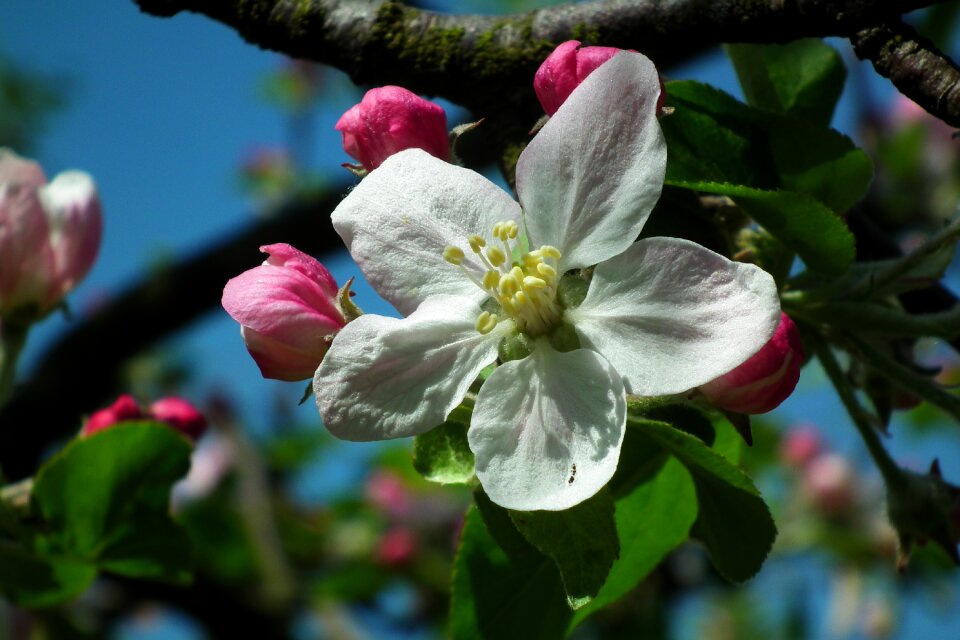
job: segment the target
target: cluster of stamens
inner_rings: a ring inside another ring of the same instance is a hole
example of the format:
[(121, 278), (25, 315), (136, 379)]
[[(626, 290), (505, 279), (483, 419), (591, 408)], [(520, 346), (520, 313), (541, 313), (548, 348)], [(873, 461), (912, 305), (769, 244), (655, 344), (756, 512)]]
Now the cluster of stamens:
[[(471, 281), (491, 296), (500, 306), (505, 316), (514, 320), (518, 330), (531, 336), (544, 335), (559, 323), (562, 311), (556, 296), (558, 279), (557, 264), (561, 255), (558, 249), (546, 245), (524, 254), (518, 241), (519, 227), (515, 221), (496, 222), (492, 230), (493, 241), (489, 243), (480, 235), (473, 235), (468, 238), (469, 247), (479, 260), (484, 270), (481, 276), (463, 265), (466, 257), (463, 250), (455, 246), (447, 246), (442, 255), (446, 261), (459, 267)], [(495, 313), (483, 310), (476, 322), (476, 330), (486, 335), (495, 328), (501, 318)]]

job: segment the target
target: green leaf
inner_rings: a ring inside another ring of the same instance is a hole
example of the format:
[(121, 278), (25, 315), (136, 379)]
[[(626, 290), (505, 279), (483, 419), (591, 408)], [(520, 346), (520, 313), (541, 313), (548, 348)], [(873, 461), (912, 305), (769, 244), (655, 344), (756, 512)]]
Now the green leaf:
[(770, 111), (791, 115), (825, 125), (829, 124), (843, 88), (846, 72), (842, 59), (835, 49), (817, 39), (804, 39), (781, 45), (735, 44), (724, 47), (733, 64), (748, 103)]
[(824, 273), (838, 275), (844, 273), (855, 259), (855, 242), (852, 234), (839, 217), (816, 199), (806, 194), (784, 191), (767, 191), (728, 183), (706, 182), (686, 182), (670, 181), (672, 185), (710, 193), (729, 195), (761, 225), (799, 255), (810, 269)]
[(418, 436), (414, 439), (413, 466), (426, 480), (442, 484), (467, 484), (473, 479), (475, 471), (474, 456), (468, 445), (467, 434), (471, 414), (468, 409), (458, 407), (442, 425)]
[(451, 638), (459, 639), (518, 637), (527, 640), (551, 640), (562, 637), (572, 614), (567, 604), (561, 580), (555, 564), (523, 539), (514, 528), (507, 511), (491, 503), (482, 492), (476, 492), (477, 506), (471, 507), (467, 514), (454, 564), (451, 603)]
[(519, 532), (542, 553), (553, 559), (560, 572), (568, 603), (573, 610), (587, 605), (603, 586), (612, 565), (619, 556), (620, 551), (614, 514), (614, 502), (608, 491), (601, 491), (589, 499), (563, 511), (509, 512), (514, 524)]
[(92, 582), (96, 575), (96, 569), (87, 563), (62, 559), (57, 560), (42, 558), (15, 542), (0, 539), (0, 594), (22, 607), (37, 608), (52, 606), (68, 600), (80, 594)]
[[(615, 515), (617, 535), (620, 541), (620, 557), (613, 563), (604, 586), (590, 603), (577, 611), (571, 624), (571, 629), (592, 613), (618, 600), (642, 581), (663, 559), (666, 555), (686, 540), (697, 515), (697, 498), (691, 474), (676, 459), (669, 459), (649, 481), (639, 485), (616, 501)], [(621, 456), (621, 466), (632, 461)]]
[(795, 118), (779, 118), (771, 121), (767, 128), (775, 164), (784, 186), (788, 190), (812, 195), (835, 212), (841, 214), (845, 213), (866, 194), (872, 179), (873, 170), (871, 160), (863, 151), (857, 148), (849, 138), (833, 130)]
[(42, 552), (49, 555), (61, 554), (99, 564), (108, 569), (125, 575), (183, 581), (189, 577), (190, 553), (186, 538), (169, 516), (169, 495), (172, 485), (184, 476), (189, 469), (192, 446), (188, 440), (165, 424), (135, 422), (118, 425), (88, 437), (75, 439), (40, 469), (34, 482), (33, 499), (49, 531), (39, 540)]
[(776, 533), (776, 529), (768, 509), (749, 477), (721, 455), (710, 449), (697, 439), (665, 423), (655, 421), (630, 419), (629, 425), (665, 448), (683, 464), (691, 474), (695, 485), (699, 510), (693, 532), (706, 546), (718, 571), (732, 582), (741, 582), (751, 577), (758, 571), (772, 546)]

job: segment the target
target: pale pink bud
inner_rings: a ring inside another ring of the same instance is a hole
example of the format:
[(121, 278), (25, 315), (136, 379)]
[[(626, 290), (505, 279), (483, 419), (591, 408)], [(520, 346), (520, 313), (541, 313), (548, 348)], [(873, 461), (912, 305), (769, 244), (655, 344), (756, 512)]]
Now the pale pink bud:
[(414, 533), (405, 527), (396, 527), (386, 532), (379, 541), (376, 552), (376, 557), (379, 563), (389, 566), (401, 564), (411, 559), (416, 552), (418, 544)]
[(824, 454), (817, 457), (809, 463), (804, 472), (802, 480), (802, 487), (804, 492), (820, 510), (829, 515), (839, 514), (854, 506), (856, 499), (856, 486), (854, 470), (848, 461), (843, 457), (837, 454)]
[(116, 401), (108, 407), (94, 412), (89, 418), (83, 428), (81, 435), (88, 436), (122, 421), (142, 419), (146, 418), (135, 399), (131, 396), (125, 394), (118, 397)]
[(260, 247), (269, 256), (264, 263), (228, 281), (223, 292), (222, 305), (231, 317), (241, 324), (241, 334), (251, 355), (266, 378), (293, 381), (312, 377), (327, 351), (330, 339), (345, 325), (345, 320), (336, 303), (338, 290), (335, 280), (321, 263), (287, 244), (275, 244)]
[(344, 150), (367, 170), (374, 170), (389, 156), (408, 148), (419, 148), (442, 160), (448, 160), (450, 155), (446, 116), (443, 108), (401, 87), (387, 86), (369, 90), (360, 102), (343, 114), (335, 126), (336, 130), (342, 133)]
[(382, 511), (395, 517), (402, 517), (407, 515), (411, 512), (412, 500), (409, 492), (404, 485), (402, 479), (396, 474), (385, 471), (377, 471), (372, 474), (367, 481), (365, 489), (365, 495), (372, 504)]
[(757, 353), (733, 370), (700, 387), (702, 393), (711, 404), (721, 409), (737, 413), (754, 414), (765, 413), (779, 406), (793, 391), (799, 379), (801, 365), (805, 356), (798, 330), (793, 322), (785, 313), (781, 313), (781, 320), (773, 336)]
[(572, 40), (561, 44), (546, 58), (537, 71), (534, 78), (534, 90), (545, 112), (549, 115), (553, 115), (572, 92), (586, 77), (605, 62), (621, 51), (619, 48), (595, 46), (581, 46), (580, 41)]
[(207, 421), (204, 415), (190, 403), (179, 397), (160, 398), (149, 406), (149, 413), (152, 418), (166, 423), (193, 440), (198, 439), (207, 428)]
[(75, 171), (61, 173), (48, 185), (42, 171), (36, 163), (22, 159), (8, 150), (0, 149), (0, 315), (9, 315), (20, 309), (39, 317), (56, 305), (88, 272), (96, 257), (102, 231), (101, 211), (93, 182), (87, 174)]
[(821, 452), (822, 446), (821, 437), (816, 429), (810, 426), (802, 426), (790, 429), (781, 443), (780, 454), (782, 459), (791, 466), (798, 468), (804, 467)]

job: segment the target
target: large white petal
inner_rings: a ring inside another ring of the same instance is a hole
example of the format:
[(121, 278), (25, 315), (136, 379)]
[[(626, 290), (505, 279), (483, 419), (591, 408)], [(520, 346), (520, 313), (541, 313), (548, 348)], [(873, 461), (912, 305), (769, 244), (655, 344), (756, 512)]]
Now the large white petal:
[(339, 438), (356, 441), (382, 440), (419, 434), (439, 425), (460, 401), (481, 370), (496, 359), (499, 342), (512, 323), (504, 322), (488, 335), (481, 335), (473, 325), (481, 311), (476, 303), (466, 298), (443, 295), (428, 298), (410, 317), (399, 319), (366, 314), (350, 323), (337, 335), (315, 375), (313, 384), (318, 409), (327, 429)]
[(333, 224), (371, 285), (404, 315), (409, 315), (428, 295), (441, 294), (463, 295), (482, 300), (483, 292), (469, 281), (459, 269), (443, 260), (442, 253), (446, 246), (455, 245), (464, 249), (468, 257), (472, 256), (466, 239), (473, 234), (488, 235), (496, 221), (521, 219), (519, 205), (504, 191), (477, 173), (442, 161), (419, 149), (410, 149), (391, 156), (377, 169), (371, 172), (340, 204), (332, 214)]
[(505, 363), (496, 369), (480, 390), (468, 436), (469, 446), (475, 455), (477, 476), (490, 498), (503, 507), (519, 510), (564, 510), (591, 497), (609, 481), (616, 469), (623, 437), (626, 417), (625, 391), (619, 374), (599, 354), (583, 349), (560, 354), (542, 340), (530, 357)]
[(755, 266), (732, 261), (690, 241), (674, 238), (652, 238), (639, 241), (624, 253), (597, 266), (586, 298), (580, 307), (567, 311), (567, 317), (574, 325), (584, 345), (602, 353), (626, 379), (632, 393), (645, 396), (680, 393), (705, 383), (731, 370), (759, 350), (772, 335), (779, 321), (780, 309), (776, 287), (771, 276)]
[(517, 187), (531, 243), (554, 245), (563, 253), (562, 266), (567, 269), (595, 264), (624, 251), (636, 238), (659, 197), (663, 184), (667, 152), (662, 132), (657, 119), (657, 103), (660, 87), (657, 71), (647, 58), (638, 53), (622, 52), (590, 74), (573, 92), (522, 153), (517, 164)]

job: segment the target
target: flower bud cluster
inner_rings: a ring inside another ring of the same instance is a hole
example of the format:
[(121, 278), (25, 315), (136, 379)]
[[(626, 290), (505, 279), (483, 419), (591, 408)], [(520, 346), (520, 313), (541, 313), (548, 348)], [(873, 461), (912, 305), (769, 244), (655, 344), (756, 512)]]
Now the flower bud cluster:
[(198, 439), (207, 428), (207, 422), (203, 414), (187, 401), (178, 397), (168, 397), (157, 400), (144, 410), (132, 396), (123, 394), (112, 405), (94, 412), (84, 424), (81, 435), (85, 437), (124, 421), (139, 420), (152, 420), (163, 422), (192, 440)]

